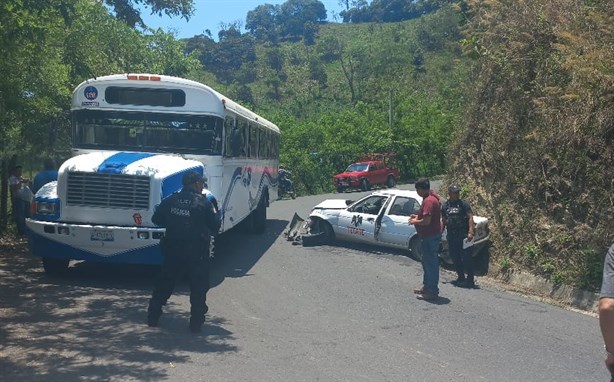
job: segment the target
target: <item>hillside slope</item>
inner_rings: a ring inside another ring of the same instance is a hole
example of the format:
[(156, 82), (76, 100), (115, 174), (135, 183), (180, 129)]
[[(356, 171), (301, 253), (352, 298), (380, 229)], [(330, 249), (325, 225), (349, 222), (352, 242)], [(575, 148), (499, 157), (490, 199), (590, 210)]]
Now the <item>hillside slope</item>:
[(517, 267), (524, 267), (549, 277), (556, 283), (567, 283), (592, 290), (600, 285), (602, 261), (607, 247), (614, 241), (612, 226), (614, 211), (614, 47), (614, 10), (608, 2), (561, 0), (547, 2), (515, 1), (468, 1), (471, 7), (466, 32), (466, 51), (477, 60), (472, 79), (473, 89), (469, 89), (466, 115), (451, 157), (449, 179), (466, 183), (471, 198), (484, 209), (483, 213), (492, 218), (492, 237), (499, 263), (504, 271)]

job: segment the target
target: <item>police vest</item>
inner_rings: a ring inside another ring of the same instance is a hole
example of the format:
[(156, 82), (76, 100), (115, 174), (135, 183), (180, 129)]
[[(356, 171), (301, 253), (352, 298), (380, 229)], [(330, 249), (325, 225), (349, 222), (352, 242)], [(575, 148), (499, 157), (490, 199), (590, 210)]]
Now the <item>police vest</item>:
[(198, 241), (208, 237), (207, 233), (208, 231), (204, 219), (204, 200), (199, 200), (202, 196), (191, 193), (179, 193), (172, 196), (169, 205), (166, 218), (167, 224), (165, 236), (170, 240), (177, 241)]
[(468, 230), (468, 221), (467, 212), (464, 204), (460, 200), (456, 202), (452, 202), (448, 201), (445, 206), (445, 210), (446, 224), (448, 230)]

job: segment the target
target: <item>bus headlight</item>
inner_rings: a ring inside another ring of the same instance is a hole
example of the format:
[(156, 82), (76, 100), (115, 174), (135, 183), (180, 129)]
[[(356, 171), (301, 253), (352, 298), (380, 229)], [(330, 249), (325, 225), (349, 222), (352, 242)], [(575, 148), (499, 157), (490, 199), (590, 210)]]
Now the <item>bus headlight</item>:
[(52, 215), (56, 213), (56, 205), (55, 203), (47, 202), (37, 202), (36, 205), (36, 212), (37, 214), (41, 214)]

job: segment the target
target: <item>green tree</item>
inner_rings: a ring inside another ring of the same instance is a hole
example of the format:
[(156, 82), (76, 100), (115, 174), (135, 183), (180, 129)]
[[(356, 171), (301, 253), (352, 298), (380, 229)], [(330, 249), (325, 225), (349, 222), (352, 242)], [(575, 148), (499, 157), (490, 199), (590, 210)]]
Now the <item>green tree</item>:
[(187, 20), (191, 17), (194, 11), (194, 0), (104, 0), (104, 2), (113, 12), (118, 19), (124, 22), (131, 27), (139, 26), (145, 28), (147, 27), (141, 17), (141, 12), (138, 7), (142, 5), (151, 9), (151, 14), (156, 14), (160, 15), (165, 14), (168, 16), (179, 16)]
[(295, 38), (309, 37), (313, 33), (313, 25), (316, 25), (326, 19), (326, 10), (323, 4), (317, 0), (288, 0), (281, 5), (278, 20), (281, 30), (281, 34), (286, 37)]
[(280, 5), (265, 4), (257, 6), (254, 10), (248, 12), (246, 18), (246, 29), (259, 41), (267, 41), (272, 43), (276, 43), (279, 36), (279, 23), (278, 22), (280, 10)]
[[(0, 1), (0, 54), (3, 58), (3, 64), (0, 69), (0, 159), (5, 172), (9, 163), (18, 160), (28, 169), (32, 166), (38, 167), (41, 156), (49, 155), (61, 159), (69, 154), (70, 126), (67, 113), (73, 88), (85, 79), (106, 74), (139, 70), (167, 74), (183, 75), (200, 66), (194, 57), (183, 55), (183, 44), (175, 40), (173, 36), (157, 31), (145, 36), (112, 16), (103, 4), (86, 0), (64, 0), (10, 1)], [(6, 226), (7, 192), (0, 189), (0, 230)], [(33, 163), (21, 162), (28, 157)]]

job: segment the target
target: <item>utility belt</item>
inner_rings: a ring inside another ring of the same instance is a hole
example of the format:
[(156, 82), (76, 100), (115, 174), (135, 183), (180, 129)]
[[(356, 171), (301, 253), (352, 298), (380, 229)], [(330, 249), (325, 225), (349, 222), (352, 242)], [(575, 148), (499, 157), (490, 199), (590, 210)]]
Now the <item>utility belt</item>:
[(469, 227), (451, 227), (453, 228), (447, 227), (447, 234), (450, 235), (466, 235), (468, 232)]

